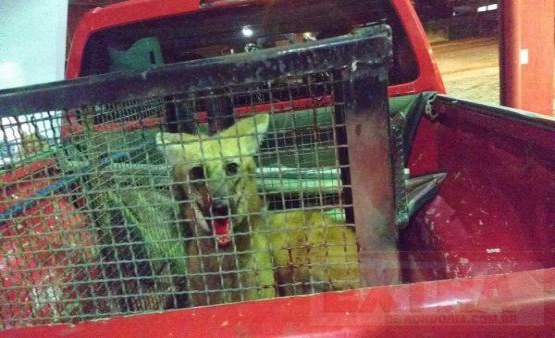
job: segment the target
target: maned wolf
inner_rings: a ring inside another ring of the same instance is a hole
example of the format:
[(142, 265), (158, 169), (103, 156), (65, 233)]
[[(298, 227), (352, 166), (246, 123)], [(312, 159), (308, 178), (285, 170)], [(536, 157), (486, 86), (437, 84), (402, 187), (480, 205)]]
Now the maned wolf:
[(288, 212), (268, 213), (262, 199), (259, 195), (254, 177), (256, 166), (253, 156), (258, 152), (260, 142), (268, 130), (269, 114), (262, 114), (241, 120), (215, 136), (161, 133), (157, 134), (157, 144), (173, 168), (176, 197), (182, 202), (182, 216), (188, 222), (192, 235), (187, 245), (189, 289), (191, 306), (274, 297), (277, 289), (282, 296), (334, 289), (357, 288), (359, 280), (358, 260), (356, 240), (353, 231), (342, 225), (336, 224), (319, 212)]

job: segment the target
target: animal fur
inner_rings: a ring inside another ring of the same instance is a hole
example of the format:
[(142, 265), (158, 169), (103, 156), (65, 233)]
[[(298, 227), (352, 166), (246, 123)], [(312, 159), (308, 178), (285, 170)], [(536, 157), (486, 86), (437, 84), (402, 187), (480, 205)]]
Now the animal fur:
[(288, 296), (326, 291), (352, 289), (360, 286), (358, 250), (354, 231), (342, 224), (338, 224), (330, 218), (325, 216), (319, 211), (311, 211), (307, 212), (279, 212), (268, 215), (268, 223), (262, 226), (270, 244), (275, 267), (275, 274), (281, 295)]
[(19, 152), (21, 156), (25, 158), (33, 156), (38, 154), (43, 151), (50, 149), (46, 141), (36, 133), (23, 133), (20, 146)]
[[(157, 135), (157, 142), (168, 162), (172, 164), (176, 197), (182, 201), (182, 213), (193, 234), (187, 244), (190, 304), (194, 306), (275, 297), (277, 289), (280, 295), (293, 295), (328, 290), (335, 290), (358, 287), (359, 276), (356, 238), (352, 230), (323, 216), (321, 212), (288, 212), (268, 213), (258, 192), (254, 174), (256, 167), (253, 156), (258, 152), (259, 144), (268, 129), (269, 115), (265, 114), (241, 120), (228, 129), (214, 136), (161, 133)], [(229, 206), (229, 215), (233, 225), (232, 244), (226, 248), (218, 247), (218, 235), (214, 233), (209, 201), (224, 200)], [(237, 170), (233, 174), (228, 173), (230, 162)], [(198, 181), (199, 169), (202, 168), (203, 179)]]

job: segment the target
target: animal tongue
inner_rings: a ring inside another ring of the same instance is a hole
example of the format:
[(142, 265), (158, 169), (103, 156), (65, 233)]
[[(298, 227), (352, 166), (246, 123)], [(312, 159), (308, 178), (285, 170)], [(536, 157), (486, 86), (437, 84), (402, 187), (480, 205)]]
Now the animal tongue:
[(227, 218), (223, 219), (217, 219), (213, 221), (216, 237), (217, 242), (220, 247), (224, 247), (228, 246), (231, 242), (230, 231), (231, 227), (230, 220)]

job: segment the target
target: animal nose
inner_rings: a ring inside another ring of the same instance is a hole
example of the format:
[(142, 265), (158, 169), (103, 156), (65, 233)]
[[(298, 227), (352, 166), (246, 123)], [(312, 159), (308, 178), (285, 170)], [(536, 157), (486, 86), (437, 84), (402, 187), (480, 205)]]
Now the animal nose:
[(212, 205), (211, 209), (213, 216), (227, 216), (228, 214), (228, 209), (229, 209), (227, 201), (216, 199), (212, 201)]

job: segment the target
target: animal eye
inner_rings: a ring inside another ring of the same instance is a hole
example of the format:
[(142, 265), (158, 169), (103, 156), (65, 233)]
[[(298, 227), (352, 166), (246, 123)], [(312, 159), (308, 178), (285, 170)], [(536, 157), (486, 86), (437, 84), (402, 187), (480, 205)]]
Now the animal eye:
[(236, 163), (232, 162), (227, 164), (225, 170), (227, 175), (233, 175), (237, 174), (239, 167), (240, 166)]
[(189, 170), (189, 175), (191, 179), (204, 179), (205, 177), (204, 170), (202, 166), (195, 166)]

